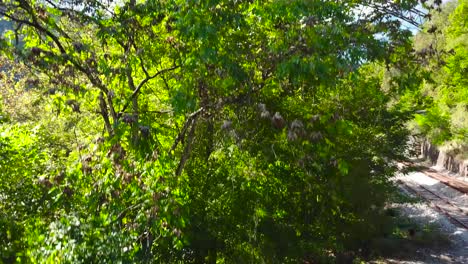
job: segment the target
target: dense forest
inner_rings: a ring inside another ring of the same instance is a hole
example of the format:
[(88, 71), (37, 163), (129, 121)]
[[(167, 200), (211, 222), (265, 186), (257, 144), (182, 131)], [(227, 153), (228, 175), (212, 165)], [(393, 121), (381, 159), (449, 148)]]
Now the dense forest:
[(177, 0), (146, 1), (66, 0), (7, 0), (0, 3), (2, 36), (0, 44), (0, 263), (334, 263), (350, 251), (365, 258), (373, 256), (372, 239), (391, 233), (393, 226), (385, 205), (401, 199), (392, 178), (397, 170), (396, 161), (408, 160), (409, 136), (416, 135), (457, 153), (468, 154), (468, 1), (364, 0), (181, 1)]

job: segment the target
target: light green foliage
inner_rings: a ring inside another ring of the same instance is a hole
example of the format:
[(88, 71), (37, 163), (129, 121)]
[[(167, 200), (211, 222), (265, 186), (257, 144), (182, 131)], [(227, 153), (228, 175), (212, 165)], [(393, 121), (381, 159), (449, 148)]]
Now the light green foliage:
[(424, 69), (432, 75), (424, 82), (421, 88), (422, 95), (431, 99), (432, 103), (428, 104), (428, 110), (426, 115), (416, 115), (416, 121), (419, 125), (418, 129), (436, 144), (447, 146), (451, 150), (457, 151), (466, 149), (468, 140), (468, 85), (466, 71), (468, 64), (468, 25), (466, 21), (468, 4), (465, 0), (457, 2), (450, 2), (443, 8), (441, 13), (434, 13), (432, 21), (426, 23), (424, 30), (415, 37), (415, 45), (425, 62)]
[(44, 200), (45, 196), (44, 187), (50, 183), (46, 178), (47, 164), (50, 157), (46, 151), (42, 150), (43, 145), (38, 134), (38, 128), (30, 130), (30, 128), (25, 126), (9, 126), (1, 123), (0, 128), (0, 168), (2, 179), (0, 186), (0, 221), (2, 241), (0, 242), (2, 260), (10, 262), (15, 260), (15, 253), (24, 249), (25, 245), (22, 241), (24, 234), (25, 228), (30, 220), (28, 216), (40, 215), (44, 208)]

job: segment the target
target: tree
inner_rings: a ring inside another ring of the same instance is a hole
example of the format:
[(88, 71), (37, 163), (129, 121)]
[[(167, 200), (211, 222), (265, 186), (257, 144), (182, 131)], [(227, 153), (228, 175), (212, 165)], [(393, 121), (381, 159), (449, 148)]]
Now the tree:
[(448, 2), (442, 9), (440, 13), (433, 14), (433, 19), (425, 24), (424, 30), (415, 37), (415, 46), (419, 55), (424, 61), (424, 70), (430, 73), (430, 77), (422, 84), (421, 93), (434, 102), (427, 105), (428, 111), (426, 115), (417, 115), (416, 120), (420, 131), (436, 144), (445, 146), (456, 154), (466, 149), (467, 129), (468, 122), (466, 118), (467, 110), (466, 78), (464, 72), (466, 57), (466, 23), (464, 23), (466, 4), (463, 0), (458, 2)]
[[(411, 22), (412, 14), (423, 15), (414, 8), (419, 1), (403, 1), (390, 4), (385, 1), (279, 1), (268, 2), (216, 1), (131, 1), (115, 4), (104, 1), (76, 1), (66, 5), (59, 1), (6, 1), (0, 4), (0, 13), (15, 23), (15, 29), (6, 35), (5, 50), (30, 67), (48, 93), (56, 93), (58, 107), (87, 120), (99, 116), (105, 132), (94, 141), (88, 140), (85, 147), (68, 153), (64, 184), (50, 188), (52, 218), (42, 219), (30, 226), (24, 238), (29, 244), (25, 255), (31, 259), (60, 260), (71, 262), (155, 261), (230, 262), (262, 261), (267, 262), (295, 262), (313, 258), (324, 261), (328, 250), (339, 252), (357, 249), (378, 233), (383, 206), (391, 193), (389, 177), (395, 169), (387, 162), (401, 157), (405, 142), (404, 122), (408, 113), (385, 107), (395, 93), (381, 90), (382, 68), (371, 69), (378, 63), (398, 66), (397, 55), (411, 52), (410, 31), (402, 29), (398, 18)], [(22, 40), (25, 45), (12, 45)]]

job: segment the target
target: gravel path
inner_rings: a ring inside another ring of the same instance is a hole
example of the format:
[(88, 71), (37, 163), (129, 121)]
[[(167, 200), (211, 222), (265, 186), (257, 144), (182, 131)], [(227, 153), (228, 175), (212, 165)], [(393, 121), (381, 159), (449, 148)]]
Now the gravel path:
[[(396, 260), (391, 259), (384, 261), (388, 263), (468, 263), (468, 230), (453, 225), (445, 216), (434, 209), (424, 202), (397, 205), (403, 214), (423, 226), (430, 225), (436, 227), (436, 230), (448, 238), (450, 247), (444, 247), (427, 249), (423, 248), (419, 249), (414, 253), (417, 257), (418, 261)], [(421, 185), (446, 198), (464, 210), (468, 210), (468, 196), (420, 172), (412, 172), (406, 175), (399, 175), (395, 178), (402, 181), (409, 186)]]
[(457, 179), (461, 181), (468, 182), (468, 177), (461, 176), (458, 174), (445, 169), (444, 167), (436, 165), (431, 164), (431, 162), (426, 160), (415, 159), (411, 160), (417, 165), (421, 165), (439, 172), (439, 173), (443, 175), (452, 177)]
[(468, 211), (468, 195), (463, 193), (444, 184), (428, 176), (421, 172), (413, 172), (405, 176), (401, 175), (396, 178), (399, 179), (404, 180), (407, 184), (412, 185), (418, 184), (423, 186), (427, 188), (441, 196), (450, 201), (457, 206), (466, 211)]

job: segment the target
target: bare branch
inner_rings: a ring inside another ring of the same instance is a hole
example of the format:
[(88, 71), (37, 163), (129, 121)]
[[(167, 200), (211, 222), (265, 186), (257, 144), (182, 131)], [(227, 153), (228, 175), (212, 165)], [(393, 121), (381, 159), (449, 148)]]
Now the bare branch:
[[(141, 111), (138, 113), (147, 113), (160, 114), (164, 114), (173, 113), (173, 110), (149, 110), (145, 111)], [(131, 111), (129, 112), (125, 112), (125, 113), (130, 114), (136, 114), (136, 112), (131, 112)], [(120, 113), (123, 114), (124, 114), (124, 113)]]
[(121, 113), (125, 112), (125, 111), (128, 107), (130, 103), (136, 97), (143, 86), (149, 81), (159, 76), (160, 75), (165, 73), (176, 69), (180, 67), (180, 66), (177, 65), (175, 66), (161, 70), (154, 74), (155, 75), (148, 76), (143, 80), (139, 83), (139, 84), (135, 89), (130, 97), (130, 100), (128, 100), (120, 112)]
[(28, 25), (35, 28), (50, 37), (54, 42), (62, 54), (66, 54), (66, 51), (61, 43), (58, 38), (58, 37), (43, 27), (38, 23), (36, 22), (32, 22), (28, 20), (20, 19), (12, 16), (3, 11), (0, 11), (0, 15), (1, 15), (17, 23), (20, 23)]
[(416, 27), (420, 27), (423, 22), (424, 18), (427, 14), (421, 10), (414, 8), (406, 10), (402, 10), (398, 5), (390, 2), (380, 3), (376, 3), (372, 1), (367, 2), (363, 1), (360, 5), (364, 7), (368, 7), (378, 12), (376, 13), (371, 13), (374, 15), (389, 15), (401, 20), (411, 25)]
[(192, 119), (191, 124), (191, 128), (188, 137), (187, 143), (185, 146), (184, 151), (178, 165), (176, 172), (176, 176), (180, 176), (182, 173), (184, 167), (191, 153), (193, 141), (195, 135), (195, 131), (197, 119), (197, 115)]
[(204, 112), (204, 108), (203, 107), (201, 108), (189, 115), (181, 131), (178, 135), (171, 148), (168, 153), (168, 155), (172, 155), (171, 154), (176, 148), (180, 141), (182, 141), (185, 137), (186, 132), (189, 126), (192, 125), (192, 120), (196, 118), (203, 110)]

